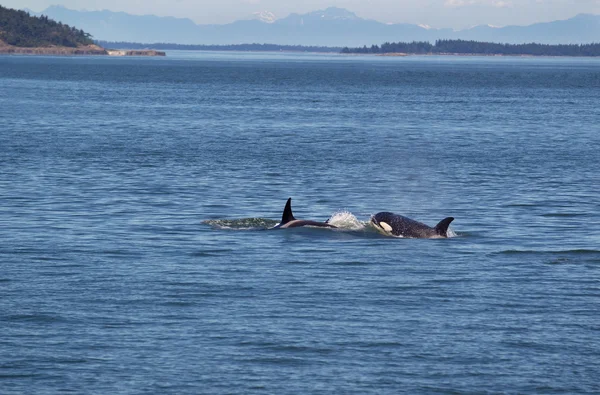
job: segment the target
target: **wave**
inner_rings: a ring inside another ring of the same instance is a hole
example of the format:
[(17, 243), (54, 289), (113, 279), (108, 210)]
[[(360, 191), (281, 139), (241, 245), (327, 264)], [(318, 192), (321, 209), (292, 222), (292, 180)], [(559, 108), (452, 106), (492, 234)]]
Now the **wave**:
[(554, 217), (558, 218), (562, 218), (579, 217), (589, 215), (586, 213), (548, 213), (540, 215), (543, 217), (548, 217), (550, 218)]
[(587, 255), (600, 254), (600, 250), (590, 249), (583, 249), (561, 250), (519, 250), (512, 249), (500, 251), (496, 254), (511, 255), (518, 255), (541, 254), (564, 254), (583, 255)]
[(600, 261), (600, 250), (594, 249), (571, 249), (543, 250), (525, 249), (521, 250), (513, 249), (491, 253), (491, 255), (502, 256), (507, 256), (511, 259), (525, 260), (539, 260), (540, 263), (551, 265), (569, 265), (576, 264), (597, 265)]
[(206, 220), (202, 222), (216, 229), (247, 230), (263, 230), (271, 228), (278, 224), (279, 222), (271, 219), (263, 218), (243, 218), (241, 219), (216, 219)]

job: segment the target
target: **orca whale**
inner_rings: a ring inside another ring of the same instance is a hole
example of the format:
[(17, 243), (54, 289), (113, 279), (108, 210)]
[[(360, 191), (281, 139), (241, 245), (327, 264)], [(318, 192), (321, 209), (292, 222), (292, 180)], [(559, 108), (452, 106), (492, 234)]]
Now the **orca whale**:
[(432, 228), (427, 225), (409, 218), (389, 212), (380, 212), (371, 217), (370, 222), (375, 226), (377, 230), (384, 234), (398, 237), (415, 238), (448, 238), (447, 230), (450, 224), (454, 219), (453, 217), (448, 217), (439, 222), (436, 226)]
[(292, 198), (289, 198), (285, 206), (282, 216), (281, 222), (271, 229), (282, 229), (300, 227), (307, 226), (318, 227), (333, 228), (337, 227), (326, 222), (322, 222), (307, 220), (299, 220), (295, 218), (292, 212), (291, 203)]

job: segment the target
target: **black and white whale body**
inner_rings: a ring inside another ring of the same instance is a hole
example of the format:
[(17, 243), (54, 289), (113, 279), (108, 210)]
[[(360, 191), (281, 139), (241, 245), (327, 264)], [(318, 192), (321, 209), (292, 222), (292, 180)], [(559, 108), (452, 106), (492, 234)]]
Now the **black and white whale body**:
[(397, 237), (416, 238), (448, 238), (447, 232), (449, 225), (455, 219), (452, 217), (448, 217), (439, 222), (436, 226), (432, 228), (425, 224), (400, 215), (389, 212), (381, 212), (372, 216), (370, 221), (379, 231), (387, 235), (392, 235)]
[(284, 209), (281, 222), (271, 229), (282, 229), (300, 227), (307, 226), (318, 227), (333, 228), (337, 227), (332, 225), (326, 222), (322, 222), (307, 220), (299, 220), (294, 217), (292, 212), (291, 205), (291, 198), (289, 198)]

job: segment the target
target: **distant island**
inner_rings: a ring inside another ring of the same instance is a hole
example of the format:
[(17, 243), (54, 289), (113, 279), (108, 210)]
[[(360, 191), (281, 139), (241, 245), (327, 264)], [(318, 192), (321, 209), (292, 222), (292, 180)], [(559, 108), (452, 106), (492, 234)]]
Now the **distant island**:
[(108, 47), (116, 49), (143, 49), (166, 50), (183, 50), (206, 51), (242, 51), (265, 52), (304, 52), (327, 53), (339, 53), (343, 47), (314, 46), (292, 45), (264, 44), (256, 44), (258, 43), (246, 44), (218, 45), (198, 45), (186, 44), (164, 43), (154, 43), (150, 44), (146, 43), (124, 42), (114, 42), (97, 40), (96, 44), (104, 47)]
[(525, 44), (504, 44), (485, 42), (461, 40), (443, 40), (439, 39), (434, 44), (424, 41), (386, 43), (379, 45), (366, 46), (353, 48), (345, 47), (310, 46), (294, 45), (260, 44), (204, 45), (177, 44), (171, 43), (148, 43), (95, 41), (98, 45), (118, 49), (126, 49), (183, 50), (208, 51), (291, 52), (333, 53), (352, 54), (373, 54), (393, 56), (410, 55), (464, 55), (511, 56), (557, 56), (590, 57), (600, 56), (600, 43), (555, 45), (533, 43)]
[(53, 20), (43, 15), (39, 17), (33, 16), (24, 11), (16, 10), (0, 6), (0, 54), (27, 54), (50, 55), (112, 55), (123, 56), (127, 55), (142, 56), (164, 56), (164, 52), (154, 51), (115, 51), (107, 50), (95, 43), (90, 34), (71, 26)]
[(384, 55), (395, 54), (400, 55), (417, 54), (460, 55), (519, 56), (556, 56), (589, 57), (600, 56), (600, 43), (584, 44), (574, 44), (554, 45), (533, 43), (523, 44), (505, 44), (463, 40), (437, 40), (434, 45), (429, 42), (409, 42), (385, 43), (380, 46), (376, 45), (352, 48), (344, 47), (341, 52), (347, 54), (380, 54)]

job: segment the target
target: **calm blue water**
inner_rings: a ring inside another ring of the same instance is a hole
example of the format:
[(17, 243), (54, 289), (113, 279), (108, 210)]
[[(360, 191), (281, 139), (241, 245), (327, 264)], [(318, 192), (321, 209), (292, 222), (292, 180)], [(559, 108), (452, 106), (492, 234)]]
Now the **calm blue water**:
[[(0, 394), (41, 393), (129, 394), (321, 393), (599, 393), (600, 380), (600, 60), (570, 59), (422, 57), (396, 58), (313, 55), (170, 52), (166, 59), (0, 56)], [(432, 225), (452, 215), (454, 238), (433, 240), (386, 238), (367, 225), (370, 214), (389, 210)], [(296, 217), (323, 221), (329, 218), (342, 229), (262, 230), (278, 222), (287, 198), (292, 197)]]

